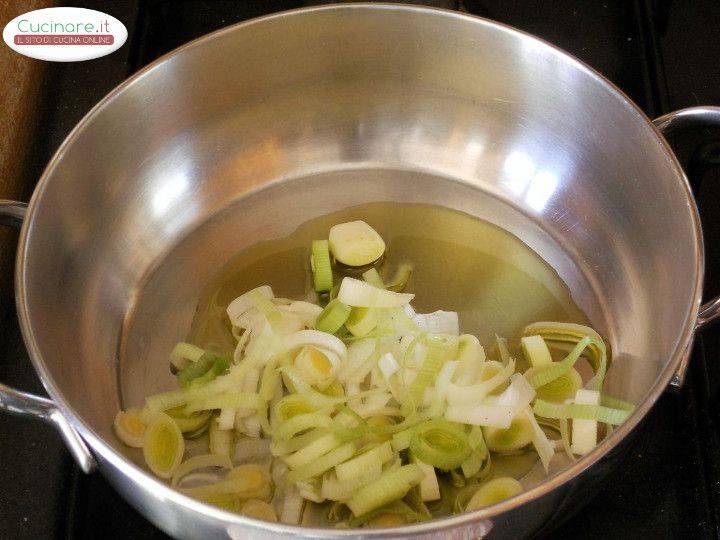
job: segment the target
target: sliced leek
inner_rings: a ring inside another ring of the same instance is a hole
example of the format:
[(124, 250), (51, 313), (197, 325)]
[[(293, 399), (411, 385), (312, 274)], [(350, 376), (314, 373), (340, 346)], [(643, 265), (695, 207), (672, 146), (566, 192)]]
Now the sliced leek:
[(470, 455), (472, 450), (463, 426), (443, 419), (435, 419), (426, 422), (416, 427), (410, 442), (410, 450), (415, 457), (425, 463), (446, 471), (459, 467)]
[(345, 277), (341, 283), (337, 298), (342, 302), (353, 307), (380, 308), (388, 308), (401, 307), (409, 302), (414, 298), (414, 294), (400, 293), (377, 288), (370, 284), (350, 277)]
[[(534, 476), (550, 469), (556, 452), (564, 450), (571, 460), (594, 449), (598, 441), (599, 422), (614, 427), (632, 414), (633, 405), (601, 393), (609, 353), (600, 335), (589, 327), (571, 323), (539, 322), (530, 325), (509, 341), (496, 335), (487, 355), (476, 335), (460, 334), (459, 312), (442, 310), (419, 314), (410, 303), (415, 297), (408, 289), (413, 266), (401, 263), (387, 285), (381, 276), (387, 273), (385, 243), (367, 223), (359, 221), (333, 226), (326, 239), (311, 244), (312, 288), (303, 299), (276, 298), (271, 287), (263, 285), (234, 298), (227, 306), (228, 338), (205, 344), (205, 330), (194, 334), (204, 348), (182, 341), (173, 349), (170, 360), (180, 388), (147, 397), (145, 408), (120, 411), (113, 422), (116, 434), (127, 445), (142, 448), (149, 469), (190, 496), (213, 505), (259, 519), (293, 524), (317, 522), (317, 511), (341, 527), (398, 526), (449, 513), (485, 507), (515, 495), (523, 489), (515, 478)], [(583, 381), (581, 358), (587, 359), (594, 373)], [(311, 512), (305, 515), (305, 501), (312, 501)], [(561, 361), (552, 361), (560, 351), (565, 355)]]
[(511, 422), (508, 428), (504, 429), (492, 427), (484, 427), (483, 432), (485, 441), (489, 450), (494, 452), (501, 453), (514, 452), (530, 444), (533, 439), (533, 428), (528, 418), (523, 415), (517, 415)]
[(143, 440), (143, 453), (146, 463), (152, 472), (161, 478), (170, 479), (182, 460), (185, 449), (184, 439), (180, 430), (173, 420), (165, 414), (159, 412), (146, 428)]
[(312, 267), (315, 291), (320, 292), (328, 291), (332, 288), (333, 282), (333, 276), (329, 249), (327, 240), (317, 240), (312, 242), (311, 268)]
[(342, 303), (336, 299), (330, 301), (317, 318), (315, 322), (315, 329), (324, 332), (331, 334), (335, 334), (345, 323), (350, 315), (352, 308)]
[(411, 487), (419, 484), (426, 475), (417, 464), (409, 464), (385, 473), (381, 477), (358, 490), (347, 504), (355, 516), (359, 516), (393, 501), (404, 497)]
[(378, 324), (378, 318), (376, 310), (372, 308), (362, 307), (353, 307), (349, 316), (345, 322), (345, 326), (353, 336), (361, 338), (368, 335)]
[(131, 447), (138, 448), (142, 448), (144, 443), (144, 436), (147, 427), (141, 416), (141, 410), (134, 408), (126, 411), (119, 411), (115, 418), (113, 426), (116, 434), (124, 444)]
[(502, 477), (491, 480), (479, 487), (466, 506), (466, 511), (470, 511), (492, 505), (519, 494), (522, 490), (521, 484), (513, 478), (507, 477)]
[[(535, 389), (538, 397), (544, 400), (558, 403), (562, 403), (574, 397), (578, 389), (582, 388), (582, 378), (578, 371), (571, 367), (567, 372), (561, 375), (555, 379)], [(536, 367), (532, 367), (523, 374), (527, 380), (532, 379), (540, 371), (545, 368), (541, 366)]]
[(275, 509), (267, 502), (256, 499), (250, 499), (243, 504), (240, 510), (241, 514), (258, 519), (274, 522), (278, 521)]
[(358, 267), (368, 265), (379, 259), (385, 251), (385, 244), (381, 236), (369, 225), (363, 221), (354, 221), (335, 225), (330, 229), (328, 239), (330, 249), (335, 259), (341, 263), (353, 267)]

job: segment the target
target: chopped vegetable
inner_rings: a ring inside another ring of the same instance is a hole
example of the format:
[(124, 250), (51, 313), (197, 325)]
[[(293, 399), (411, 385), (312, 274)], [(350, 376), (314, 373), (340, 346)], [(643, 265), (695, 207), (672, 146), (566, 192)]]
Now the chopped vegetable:
[(158, 413), (146, 428), (143, 441), (143, 453), (146, 463), (152, 472), (161, 478), (170, 479), (182, 460), (185, 448), (184, 440), (181, 431), (172, 419), (164, 413)]
[(136, 448), (142, 448), (144, 443), (144, 436), (147, 427), (141, 416), (141, 410), (134, 408), (123, 411), (119, 411), (116, 416), (113, 425), (115, 432), (122, 442), (128, 446)]
[(354, 515), (360, 516), (385, 504), (404, 497), (411, 487), (419, 484), (426, 475), (418, 464), (408, 464), (397, 469), (383, 473), (381, 477), (359, 489), (347, 503)]
[(333, 283), (333, 275), (328, 244), (328, 240), (315, 240), (312, 244), (311, 267), (313, 272), (314, 286), (316, 292), (325, 292), (331, 290)]
[(350, 306), (356, 307), (375, 308), (389, 308), (400, 307), (408, 303), (414, 298), (414, 294), (402, 293), (398, 293), (378, 288), (368, 283), (349, 277), (344, 277), (341, 283), (337, 298), (342, 302)]
[(372, 308), (360, 307), (354, 307), (345, 323), (346, 328), (356, 337), (364, 337), (370, 333), (378, 324), (378, 319), (376, 310)]
[[(573, 420), (572, 425), (572, 440), (571, 449), (574, 454), (584, 455), (592, 450), (597, 445), (597, 434), (598, 424), (596, 420), (582, 419), (578, 418)], [(596, 406), (600, 405), (601, 397), (599, 391), (579, 389), (576, 394), (574, 403), (580, 405), (592, 405)]]
[[(571, 323), (542, 322), (531, 324), (510, 341), (497, 335), (487, 344), (470, 333), (460, 335), (459, 313), (473, 306), (436, 306), (443, 309), (419, 315), (411, 304), (415, 297), (408, 289), (414, 267), (401, 263), (386, 286), (381, 275), (387, 275), (384, 240), (365, 222), (357, 221), (333, 226), (327, 239), (314, 240), (311, 247), (312, 288), (302, 300), (277, 298), (269, 285), (257, 287), (228, 302), (226, 312), (234, 347), (223, 350), (216, 342), (178, 343), (169, 357), (179, 388), (147, 397), (145, 407), (118, 412), (113, 427), (121, 442), (142, 449), (149, 470), (194, 499), (255, 518), (291, 524), (314, 523), (319, 512), (340, 527), (400, 526), (441, 515), (486, 507), (523, 491), (516, 479), (540, 472), (537, 459), (548, 474), (556, 452), (564, 451), (571, 460), (596, 448), (600, 423), (617, 426), (632, 414), (633, 405), (601, 393), (608, 362), (606, 345), (594, 329)], [(584, 379), (576, 365), (583, 357), (595, 372)], [(305, 501), (312, 501), (312, 515), (305, 515)]]
[(472, 452), (468, 439), (463, 426), (443, 419), (435, 419), (426, 422), (416, 427), (410, 442), (410, 449), (413, 455), (425, 463), (446, 471), (459, 467)]
[(328, 240), (330, 249), (334, 257), (338, 262), (353, 267), (365, 266), (374, 262), (382, 256), (385, 250), (385, 244), (381, 236), (369, 225), (363, 221), (354, 221), (335, 225), (330, 229)]
[(491, 480), (484, 484), (478, 489), (470, 500), (466, 507), (466, 511), (470, 511), (492, 505), (519, 494), (522, 490), (521, 484), (515, 479), (508, 477), (502, 477)]
[(336, 299), (330, 301), (317, 318), (314, 329), (331, 334), (335, 334), (345, 323), (350, 315), (352, 308), (342, 303)]

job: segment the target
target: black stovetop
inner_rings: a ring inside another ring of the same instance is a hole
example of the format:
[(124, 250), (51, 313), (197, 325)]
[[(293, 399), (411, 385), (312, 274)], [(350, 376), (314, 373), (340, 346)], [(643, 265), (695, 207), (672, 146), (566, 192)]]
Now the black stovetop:
[[(609, 77), (652, 117), (677, 108), (699, 104), (720, 104), (720, 1), (667, 2), (648, 0), (566, 1), (448, 0), (422, 3), (448, 6), (506, 23), (542, 37), (567, 50)], [(719, 366), (714, 352), (720, 350), (720, 326), (706, 330), (697, 340), (686, 385), (681, 393), (664, 395), (640, 428), (636, 442), (590, 504), (547, 536), (591, 538), (720, 538)], [(80, 63), (47, 64), (38, 108), (42, 122), (32, 127), (36, 132), (25, 172), (28, 197), (44, 165), (76, 122), (110, 89), (149, 61), (193, 38), (229, 24), (271, 12), (318, 3), (295, 0), (216, 1), (164, 0), (102, 2), (98, 0), (71, 3), (108, 12), (129, 27), (129, 41), (121, 50), (105, 58)], [(1, 415), (0, 424), (0, 538), (161, 538), (165, 537), (119, 497), (98, 473), (86, 477), (78, 471), (52, 429), (25, 419)], [(720, 202), (720, 175), (717, 170), (707, 173), (701, 186), (698, 177), (692, 178), (701, 210), (708, 252), (707, 295), (720, 293)], [(30, 366), (10, 306), (3, 306), (0, 363), (0, 381), (38, 392), (41, 387)], [(687, 160), (700, 143), (720, 140), (720, 133), (707, 132), (678, 141), (681, 160)], [(720, 144), (704, 146), (704, 152), (719, 156)]]

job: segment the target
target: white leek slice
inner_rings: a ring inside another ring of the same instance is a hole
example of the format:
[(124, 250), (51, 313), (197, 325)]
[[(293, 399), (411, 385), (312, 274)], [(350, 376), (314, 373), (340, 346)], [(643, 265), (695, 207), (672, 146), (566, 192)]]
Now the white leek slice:
[(205, 499), (212, 496), (233, 494), (245, 498), (266, 498), (270, 493), (270, 481), (269, 472), (262, 466), (255, 464), (245, 464), (234, 468), (228, 472), (224, 480), (216, 483), (182, 490), (186, 494), (199, 499)]
[(369, 225), (363, 221), (356, 221), (338, 224), (331, 227), (328, 237), (329, 247), (336, 260), (349, 266), (359, 267), (372, 263), (380, 258), (385, 250), (385, 244), (381, 236)]
[(520, 483), (513, 478), (507, 477), (501, 477), (489, 481), (480, 487), (469, 501), (466, 507), (466, 511), (470, 511), (492, 505), (514, 496), (522, 492), (522, 487)]
[(224, 430), (220, 429), (217, 420), (211, 420), (209, 431), (209, 449), (211, 454), (232, 458), (233, 442), (234, 434), (232, 430)]
[(339, 362), (338, 356), (332, 352), (322, 350), (312, 346), (305, 346), (300, 351), (294, 361), (294, 365), (304, 380), (309, 384), (324, 388), (331, 382)]
[(379, 358), (378, 365), (384, 377), (388, 379), (396, 372), (400, 369), (400, 367), (392, 353), (388, 352)]
[(233, 455), (234, 462), (247, 462), (259, 459), (263, 459), (270, 455), (270, 439), (246, 438), (241, 438), (236, 442)]
[(285, 524), (298, 525), (301, 521), (305, 500), (300, 494), (298, 489), (293, 485), (289, 485), (284, 488), (284, 497), (280, 521)]
[[(578, 419), (573, 419), (572, 424), (572, 440), (571, 449), (574, 454), (583, 455), (591, 451), (597, 445), (597, 430), (598, 424), (596, 420)], [(600, 405), (600, 393), (596, 391), (592, 390), (579, 389), (576, 394), (574, 402), (581, 405)]]
[(515, 407), (496, 405), (478, 405), (472, 406), (456, 405), (447, 407), (444, 416), (447, 420), (473, 425), (486, 426), (507, 429), (511, 424), (515, 411)]
[(549, 350), (542, 336), (538, 335), (533, 335), (529, 336), (525, 336), (521, 338), (521, 344), (524, 355), (533, 367), (548, 365), (552, 364), (552, 358)]
[(441, 498), (439, 485), (435, 469), (433, 466), (419, 460), (413, 456), (412, 458), (412, 462), (418, 465), (422, 470), (425, 476), (419, 485), (420, 493), (422, 501), (424, 502), (437, 500)]
[(519, 450), (530, 444), (533, 439), (533, 428), (529, 420), (524, 413), (514, 416), (508, 428), (504, 429), (493, 427), (483, 427), (483, 433), (484, 439), (488, 449), (494, 452), (501, 453), (511, 453)]
[[(505, 366), (498, 363), (498, 370), (492, 377), (479, 383), (469, 386), (461, 386), (451, 383), (448, 393), (447, 398), (448, 403), (452, 405), (463, 405), (478, 404), (489, 394), (494, 390), (510, 379), (515, 370), (515, 363), (513, 359)], [(484, 369), (487, 369), (494, 365), (487, 361)]]
[[(232, 430), (235, 424), (235, 419), (236, 409), (232, 408), (222, 408), (217, 419), (218, 425), (220, 429), (225, 430)], [(251, 414), (253, 409), (250, 409)]]
[(531, 409), (528, 408), (523, 412), (530, 423), (533, 431), (532, 442), (540, 458), (546, 473), (549, 473), (549, 464), (555, 452), (555, 447), (549, 439), (538, 423)]
[(442, 415), (445, 405), (447, 395), (449, 390), (451, 378), (453, 377), (459, 363), (458, 361), (451, 361), (445, 363), (441, 369), (437, 377), (434, 392), (431, 401), (429, 416), (435, 418)]
[(189, 343), (178, 342), (170, 354), (170, 360), (172, 364), (176, 369), (181, 370), (190, 362), (197, 362), (202, 357), (205, 352), (203, 349)]
[(267, 502), (256, 499), (250, 499), (244, 503), (240, 511), (241, 514), (258, 519), (274, 522), (277, 522), (277, 516), (273, 507)]
[(132, 408), (125, 411), (119, 411), (116, 416), (113, 425), (115, 432), (122, 442), (128, 446), (136, 448), (142, 448), (146, 429), (146, 425), (141, 418), (141, 411), (136, 408)]
[(523, 375), (516, 373), (511, 376), (509, 386), (497, 398), (496, 405), (506, 405), (518, 408), (525, 408), (531, 403), (535, 396), (536, 392)]
[(347, 481), (342, 481), (338, 480), (335, 472), (331, 471), (324, 475), (321, 488), (321, 497), (324, 499), (339, 501), (344, 501), (350, 498), (358, 489), (380, 477), (383, 471), (381, 466), (377, 466), (373, 468), (366, 470), (363, 475), (351, 479)]
[(485, 352), (479, 341), (475, 336), (468, 334), (462, 334), (458, 340), (458, 353), (457, 358), (459, 363), (454, 376), (459, 385), (468, 385), (475, 381), (486, 358)]
[(440, 310), (432, 313), (424, 314), (418, 314), (412, 319), (422, 331), (434, 334), (446, 334), (455, 336), (459, 336), (459, 322), (457, 312), (451, 311), (444, 311)]
[(317, 478), (316, 479), (295, 482), (298, 489), (301, 496), (305, 499), (317, 503), (321, 503), (325, 501), (321, 494), (320, 489), (321, 485)]
[(227, 313), (230, 321), (233, 325), (237, 325), (236, 322), (242, 315), (255, 306), (252, 299), (253, 297), (253, 293), (258, 293), (269, 299), (273, 298), (274, 294), (271, 287), (267, 285), (263, 285), (247, 292), (233, 300), (227, 307)]
[(347, 349), (347, 358), (342, 364), (337, 374), (337, 378), (342, 381), (346, 381), (350, 375), (360, 367), (375, 351), (377, 344), (376, 340), (367, 338), (358, 340), (351, 343)]
[(171, 483), (173, 486), (177, 486), (181, 479), (190, 473), (198, 469), (202, 469), (212, 467), (220, 467), (230, 469), (232, 468), (232, 461), (226, 456), (221, 456), (210, 454), (203, 454), (190, 457), (179, 465), (174, 472)]
[(397, 293), (377, 288), (366, 282), (345, 276), (342, 281), (338, 294), (338, 299), (343, 303), (355, 307), (382, 308), (391, 308), (400, 307), (408, 303), (414, 298), (414, 294), (402, 293)]
[(279, 312), (293, 314), (299, 318), (305, 326), (310, 327), (314, 326), (314, 324), (317, 318), (323, 310), (320, 306), (306, 301), (294, 301), (287, 305), (277, 306)]
[(344, 358), (347, 354), (347, 349), (344, 343), (337, 337), (327, 333), (315, 330), (301, 330), (285, 338), (284, 343), (287, 350), (292, 351), (307, 346), (312, 346), (330, 351), (341, 358)]

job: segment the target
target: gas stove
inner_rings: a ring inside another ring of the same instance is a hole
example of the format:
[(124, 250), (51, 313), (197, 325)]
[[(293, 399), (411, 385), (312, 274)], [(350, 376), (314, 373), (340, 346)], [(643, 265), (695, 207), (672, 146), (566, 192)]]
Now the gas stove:
[[(522, 29), (561, 47), (607, 76), (650, 116), (697, 104), (720, 104), (720, 2), (709, 0), (679, 2), (644, 0), (571, 1), (441, 0), (416, 2), (480, 15)], [(549, 538), (718, 538), (720, 534), (720, 444), (718, 392), (720, 373), (715, 351), (720, 350), (720, 327), (707, 329), (697, 338), (686, 383), (681, 392), (665, 394), (639, 428), (634, 444), (591, 502), (554, 529), (539, 531), (539, 536)], [(31, 193), (38, 176), (67, 133), (94, 104), (123, 79), (161, 55), (190, 40), (217, 29), (261, 15), (325, 2), (290, 0), (143, 0), (73, 2), (73, 6), (102, 10), (120, 19), (129, 29), (128, 43), (116, 53), (90, 62), (45, 65), (42, 90), (37, 102), (38, 117), (43, 119), (28, 151), (26, 197)], [(74, 465), (58, 437), (47, 427), (24, 419), (0, 415), (0, 461), (2, 468), (0, 498), (0, 538), (162, 538), (166, 537), (122, 500), (99, 474), (83, 475)], [(720, 185), (720, 133), (709, 131), (674, 140), (680, 159), (689, 166), (691, 180), (700, 206), (707, 247), (706, 295), (720, 293)], [(0, 339), (0, 381), (38, 393), (42, 390), (23, 348), (12, 306), (3, 306), (5, 324)]]

